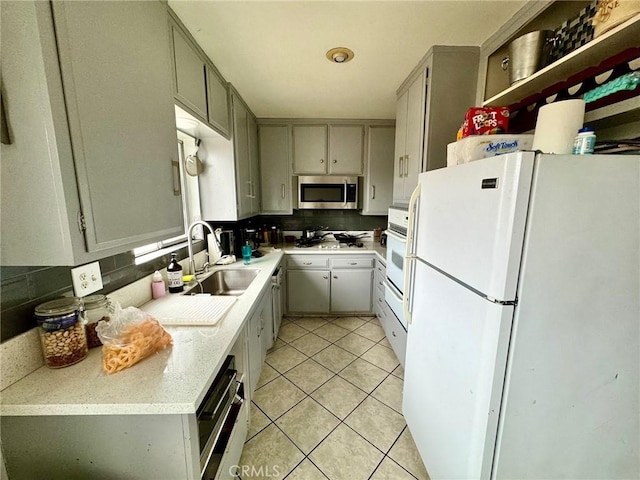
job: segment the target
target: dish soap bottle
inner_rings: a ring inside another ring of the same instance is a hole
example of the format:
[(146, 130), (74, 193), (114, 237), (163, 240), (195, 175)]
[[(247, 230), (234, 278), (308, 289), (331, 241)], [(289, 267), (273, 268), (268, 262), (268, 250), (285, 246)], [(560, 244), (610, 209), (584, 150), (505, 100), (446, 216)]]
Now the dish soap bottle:
[(183, 291), (184, 286), (182, 276), (182, 269), (181, 265), (177, 262), (177, 254), (173, 253), (171, 260), (167, 268), (167, 273), (169, 289), (169, 293), (179, 293)]
[(152, 298), (155, 299), (165, 296), (166, 293), (165, 288), (165, 284), (162, 276), (159, 271), (155, 271), (152, 277)]

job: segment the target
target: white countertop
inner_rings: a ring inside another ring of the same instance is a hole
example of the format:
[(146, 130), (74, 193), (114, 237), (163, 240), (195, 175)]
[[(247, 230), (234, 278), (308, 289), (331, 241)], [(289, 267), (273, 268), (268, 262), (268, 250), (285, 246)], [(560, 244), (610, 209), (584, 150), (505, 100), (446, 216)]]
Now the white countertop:
[[(280, 262), (284, 254), (367, 255), (375, 254), (384, 262), (387, 250), (378, 243), (365, 241), (364, 248), (299, 248), (286, 244), (281, 250), (268, 253), (262, 257), (253, 259), (250, 265), (245, 267), (242, 262), (215, 268), (259, 268), (260, 272), (245, 293), (241, 295), (222, 320), (215, 326), (166, 326), (173, 339), (173, 345), (123, 371), (107, 375), (102, 369), (100, 348), (92, 349), (86, 359), (74, 365), (59, 369), (50, 369), (43, 366), (1, 392), (1, 411), (4, 416), (136, 414), (194, 414), (197, 408), (254, 309), (263, 292), (269, 287), (271, 275)], [(333, 243), (325, 242), (327, 247)]]
[(246, 291), (217, 325), (212, 327), (166, 327), (173, 338), (172, 346), (120, 372), (109, 375), (102, 370), (100, 348), (92, 349), (86, 359), (74, 365), (59, 369), (40, 368), (1, 392), (1, 407), (3, 416), (54, 415), (154, 414), (191, 414), (195, 412), (210, 385), (264, 291), (269, 287), (271, 275), (283, 257), (282, 251), (267, 254), (260, 258), (254, 258), (249, 266), (244, 267), (241, 262), (219, 268), (258, 268), (262, 270)]

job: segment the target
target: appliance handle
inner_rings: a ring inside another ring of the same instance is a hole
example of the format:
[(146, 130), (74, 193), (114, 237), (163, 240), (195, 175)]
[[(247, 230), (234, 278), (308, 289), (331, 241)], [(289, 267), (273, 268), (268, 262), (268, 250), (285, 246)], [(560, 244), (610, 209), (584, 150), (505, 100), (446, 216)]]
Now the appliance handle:
[(420, 197), (421, 189), (419, 182), (411, 196), (408, 209), (409, 216), (407, 228), (407, 237), (405, 261), (404, 265), (403, 300), (403, 312), (409, 326), (412, 322), (412, 302), (413, 294), (412, 290), (413, 286), (413, 279), (414, 263), (416, 258), (415, 251), (415, 231), (416, 209), (417, 203)]
[(345, 208), (347, 204), (347, 191), (348, 189), (347, 184), (347, 180), (345, 177), (344, 182), (344, 204)]
[(388, 237), (392, 237), (401, 242), (405, 242), (407, 241), (407, 237), (403, 236), (400, 234), (392, 230), (387, 229), (386, 231)]

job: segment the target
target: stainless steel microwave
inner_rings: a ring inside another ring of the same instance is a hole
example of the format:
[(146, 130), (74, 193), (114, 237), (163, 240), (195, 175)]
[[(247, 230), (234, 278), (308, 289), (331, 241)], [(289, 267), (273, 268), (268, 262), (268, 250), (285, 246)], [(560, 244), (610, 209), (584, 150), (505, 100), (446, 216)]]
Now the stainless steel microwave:
[(337, 176), (326, 175), (324, 176), (298, 176), (298, 209), (358, 209), (358, 177), (354, 176)]

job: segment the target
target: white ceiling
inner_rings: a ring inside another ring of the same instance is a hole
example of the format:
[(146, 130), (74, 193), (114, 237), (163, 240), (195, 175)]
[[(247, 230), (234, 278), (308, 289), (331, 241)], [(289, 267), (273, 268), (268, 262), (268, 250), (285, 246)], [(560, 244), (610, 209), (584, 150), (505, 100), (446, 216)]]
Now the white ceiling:
[[(395, 91), (432, 45), (480, 45), (524, 5), (524, 1), (297, 1), (217, 1), (169, 0), (169, 4), (225, 78), (235, 86), (257, 117), (326, 118), (395, 118)], [(343, 65), (330, 63), (325, 56), (328, 49), (343, 45), (355, 51), (355, 59)]]

